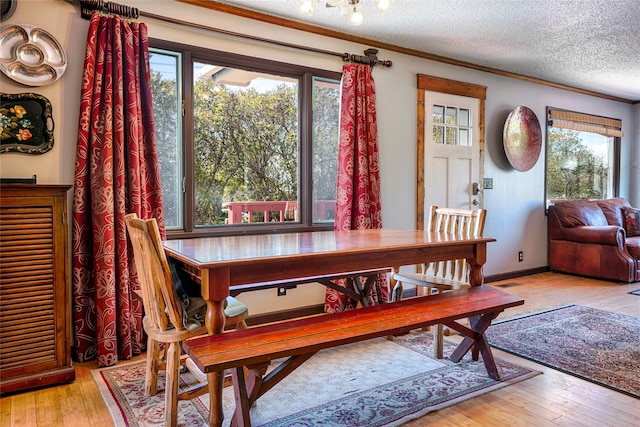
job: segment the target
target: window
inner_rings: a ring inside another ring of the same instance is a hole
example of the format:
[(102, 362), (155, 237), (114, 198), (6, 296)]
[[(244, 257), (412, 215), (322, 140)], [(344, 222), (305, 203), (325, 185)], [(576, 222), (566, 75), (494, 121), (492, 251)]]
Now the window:
[(471, 131), (472, 127), (470, 110), (465, 108), (460, 108), (453, 106), (433, 105), (433, 143), (438, 144), (465, 146), (472, 146), (472, 139)]
[(550, 108), (547, 113), (548, 117), (546, 161), (546, 194), (547, 206), (551, 199), (572, 199), (576, 198), (595, 199), (616, 197), (618, 193), (619, 172), (618, 171), (620, 138), (622, 134), (620, 120)]
[(340, 74), (326, 71), (153, 40), (150, 50), (150, 58), (154, 109), (167, 229), (171, 233), (239, 233), (332, 228), (335, 203), (340, 97)]

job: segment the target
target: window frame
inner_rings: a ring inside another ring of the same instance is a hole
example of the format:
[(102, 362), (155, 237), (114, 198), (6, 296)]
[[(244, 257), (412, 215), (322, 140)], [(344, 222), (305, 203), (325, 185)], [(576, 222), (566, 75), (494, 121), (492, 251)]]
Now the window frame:
[[(231, 235), (333, 230), (333, 222), (313, 223), (313, 171), (312, 167), (313, 121), (313, 86), (315, 77), (340, 81), (343, 73), (250, 56), (158, 39), (149, 39), (149, 48), (179, 53), (181, 58), (181, 70), (182, 82), (178, 83), (181, 91), (182, 113), (181, 139), (182, 143), (183, 214), (183, 226), (178, 229), (167, 229), (167, 239)], [(299, 222), (265, 223), (258, 223), (235, 225), (196, 226), (195, 213), (195, 193), (194, 168), (189, 166), (194, 164), (195, 158), (193, 148), (194, 140), (193, 127), (194, 123), (193, 110), (194, 106), (193, 97), (193, 66), (194, 62), (214, 63), (218, 65), (244, 69), (250, 71), (269, 73), (299, 79), (298, 104), (300, 108), (298, 117), (299, 171), (298, 193), (300, 210)]]
[[(618, 121), (618, 119), (612, 119), (587, 113), (575, 112), (554, 107), (547, 106), (546, 111), (545, 144), (545, 166), (544, 197), (545, 213), (547, 212), (550, 201), (548, 194), (548, 185), (549, 155), (550, 151), (549, 146), (549, 132), (550, 128), (563, 129), (572, 129), (571, 127), (557, 126), (553, 126), (553, 122), (551, 118), (551, 111), (557, 111), (575, 113), (582, 116), (594, 118), (594, 123), (598, 123), (600, 119), (607, 120), (613, 120)], [(607, 199), (620, 197), (620, 179), (621, 149), (621, 136), (607, 135), (605, 133), (606, 129), (604, 127), (602, 132), (581, 130), (580, 132), (584, 132), (598, 134), (608, 138), (613, 138), (613, 142), (612, 163), (609, 167), (609, 171), (612, 176), (612, 194), (607, 196)]]

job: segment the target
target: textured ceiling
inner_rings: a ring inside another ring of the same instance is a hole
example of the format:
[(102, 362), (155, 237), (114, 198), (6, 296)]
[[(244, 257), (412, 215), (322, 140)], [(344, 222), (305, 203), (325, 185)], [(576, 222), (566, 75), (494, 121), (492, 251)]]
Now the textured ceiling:
[(366, 19), (363, 25), (355, 27), (348, 25), (338, 8), (327, 8), (321, 0), (314, 16), (307, 16), (298, 11), (295, 0), (215, 0), (218, 2), (268, 14), (436, 55), (633, 101), (640, 101), (640, 0), (396, 0), (391, 9), (384, 14), (376, 13), (371, 0), (361, 0)]

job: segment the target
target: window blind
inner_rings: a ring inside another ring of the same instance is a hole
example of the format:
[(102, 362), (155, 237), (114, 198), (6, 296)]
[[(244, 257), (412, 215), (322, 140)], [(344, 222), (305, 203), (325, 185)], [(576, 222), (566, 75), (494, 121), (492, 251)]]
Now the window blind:
[(624, 136), (622, 130), (622, 120), (604, 117), (570, 111), (548, 108), (548, 125), (554, 127), (574, 130), (595, 133), (610, 137), (620, 137)]

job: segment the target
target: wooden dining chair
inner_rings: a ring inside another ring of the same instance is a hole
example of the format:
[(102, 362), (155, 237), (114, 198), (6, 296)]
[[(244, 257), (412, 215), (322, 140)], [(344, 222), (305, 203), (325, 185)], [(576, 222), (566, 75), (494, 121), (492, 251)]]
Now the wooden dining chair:
[[(185, 308), (175, 289), (170, 267), (164, 251), (158, 226), (155, 219), (141, 220), (134, 214), (129, 214), (124, 217), (133, 250), (134, 260), (139, 281), (141, 286), (140, 293), (142, 297), (144, 310), (143, 327), (148, 337), (145, 376), (145, 394), (149, 396), (157, 394), (158, 371), (165, 368), (165, 426), (177, 426), (177, 408), (178, 400), (192, 399), (208, 392), (205, 375), (198, 371), (194, 364), (189, 361), (186, 355), (182, 355), (181, 343), (186, 339), (208, 333), (205, 325), (185, 315)], [(248, 315), (247, 307), (235, 298), (227, 297), (225, 311), (226, 323), (239, 329), (246, 328), (245, 320)], [(202, 383), (179, 393), (179, 370), (181, 365), (185, 365)]]
[[(422, 295), (424, 289), (428, 295), (435, 291), (440, 292), (469, 286), (469, 278), (470, 268), (465, 259), (455, 259), (436, 262), (426, 263), (419, 265), (416, 273), (399, 273), (397, 268), (394, 268), (391, 279), (395, 285), (392, 295), (392, 300), (399, 300), (401, 296), (403, 283), (416, 286), (418, 295)], [(431, 206), (425, 229), (442, 235), (473, 238), (482, 237), (484, 230), (486, 210), (482, 209), (475, 210), (448, 208), (440, 208), (436, 206)], [(444, 329), (442, 324), (435, 325), (434, 340), (434, 357), (443, 358), (443, 341)]]

